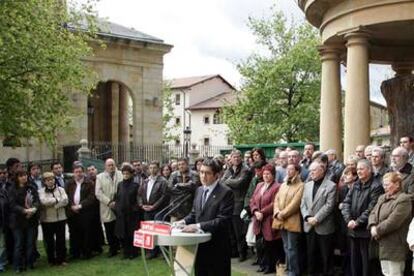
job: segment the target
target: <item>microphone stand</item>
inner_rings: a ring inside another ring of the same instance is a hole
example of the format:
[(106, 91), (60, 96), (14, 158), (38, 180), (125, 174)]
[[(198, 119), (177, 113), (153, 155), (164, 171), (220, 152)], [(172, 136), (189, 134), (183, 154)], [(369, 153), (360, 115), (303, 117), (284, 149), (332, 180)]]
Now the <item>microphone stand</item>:
[[(171, 213), (169, 209), (173, 207), (174, 207), (175, 204), (180, 201), (184, 198), (188, 196), (187, 194), (183, 194), (175, 199), (171, 202), (164, 208), (162, 210), (155, 214), (154, 219), (156, 221), (165, 221), (164, 213), (168, 212), (168, 216)], [(178, 206), (183, 203), (179, 202), (181, 203), (178, 203)]]

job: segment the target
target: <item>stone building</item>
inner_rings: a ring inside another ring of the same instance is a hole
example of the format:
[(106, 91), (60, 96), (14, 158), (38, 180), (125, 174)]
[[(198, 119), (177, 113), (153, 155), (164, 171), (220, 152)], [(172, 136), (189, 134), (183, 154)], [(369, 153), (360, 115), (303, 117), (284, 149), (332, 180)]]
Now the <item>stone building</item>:
[[(106, 43), (106, 49), (92, 42), (92, 46), (94, 50), (94, 55), (85, 59), (85, 64), (95, 71), (99, 78), (96, 88), (90, 96), (75, 93), (72, 99), (74, 105), (81, 115), (73, 120), (71, 128), (58, 134), (58, 142), (59, 146), (78, 144), (81, 139), (87, 139), (91, 144), (96, 143), (122, 144), (126, 145), (133, 144), (162, 144), (162, 106), (161, 102), (162, 90), (163, 56), (171, 50), (172, 46), (165, 43), (160, 39), (132, 29), (110, 22), (101, 22), (103, 26), (98, 33), (99, 37)], [(24, 141), (24, 146), (18, 148), (0, 147), (2, 153), (0, 161), (4, 162), (8, 157), (13, 156), (24, 160), (41, 160), (53, 158), (55, 154), (52, 150), (36, 141)]]
[(357, 145), (370, 143), (369, 63), (390, 64), (396, 74), (395, 78), (383, 82), (381, 90), (386, 100), (390, 117), (391, 145), (399, 137), (405, 135), (414, 135), (414, 121), (412, 115), (414, 111), (414, 77), (412, 73), (414, 66), (414, 1), (388, 0), (379, 1), (375, 0), (297, 0), (296, 2), (303, 11), (308, 21), (320, 30), (322, 44), (319, 48), (322, 62), (321, 98), (320, 135), (320, 145), (322, 150), (333, 148), (342, 153), (342, 120), (341, 111), (340, 62), (344, 63), (347, 69), (343, 139), (345, 157), (352, 153)]

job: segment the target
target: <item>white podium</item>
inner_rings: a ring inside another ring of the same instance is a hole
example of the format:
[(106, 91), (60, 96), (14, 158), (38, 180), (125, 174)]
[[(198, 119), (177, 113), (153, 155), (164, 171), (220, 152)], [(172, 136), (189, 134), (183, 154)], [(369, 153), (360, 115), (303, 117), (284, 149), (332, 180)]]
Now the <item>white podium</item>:
[[(152, 235), (152, 242), (153, 246), (159, 246), (160, 250), (170, 269), (172, 276), (189, 276), (194, 274), (194, 265), (199, 243), (205, 243), (211, 239), (211, 233), (177, 233), (173, 231), (170, 235), (155, 233), (151, 231), (141, 230), (137, 231), (144, 235)], [(145, 256), (145, 248), (141, 246), (141, 252), (147, 276), (149, 276), (147, 262)], [(174, 254), (173, 247), (177, 247), (175, 256)]]

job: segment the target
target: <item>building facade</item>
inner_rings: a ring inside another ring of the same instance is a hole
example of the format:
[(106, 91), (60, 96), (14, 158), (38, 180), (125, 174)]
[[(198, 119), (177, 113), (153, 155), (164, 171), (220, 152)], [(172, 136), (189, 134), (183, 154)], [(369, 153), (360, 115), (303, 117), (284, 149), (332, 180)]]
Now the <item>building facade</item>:
[(191, 129), (190, 144), (194, 145), (217, 146), (226, 146), (231, 144), (228, 138), (228, 126), (222, 122), (221, 110), (224, 105), (233, 103), (235, 97), (236, 89), (220, 75), (203, 76), (175, 79), (168, 81), (171, 90), (172, 104), (172, 120), (167, 124), (170, 131), (170, 135), (176, 137), (170, 142), (177, 145), (184, 144), (185, 140), (184, 129)]

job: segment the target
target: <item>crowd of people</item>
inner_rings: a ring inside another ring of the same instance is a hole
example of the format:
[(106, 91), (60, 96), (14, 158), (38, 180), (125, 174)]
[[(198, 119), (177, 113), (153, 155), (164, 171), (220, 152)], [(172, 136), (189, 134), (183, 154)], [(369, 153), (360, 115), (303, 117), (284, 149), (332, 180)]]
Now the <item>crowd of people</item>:
[[(201, 229), (212, 233), (213, 237), (211, 243), (200, 250), (197, 263), (203, 263), (208, 269), (196, 267), (196, 275), (230, 275), (230, 257), (238, 257), (240, 263), (250, 259), (260, 273), (273, 274), (278, 270), (290, 276), (305, 275), (348, 275), (357, 276), (380, 275), (411, 275), (414, 245), (413, 199), (414, 193), (414, 141), (412, 137), (401, 137), (399, 146), (392, 150), (389, 161), (384, 148), (370, 145), (357, 147), (354, 154), (345, 158), (344, 164), (338, 160), (335, 150), (317, 151), (314, 143), (306, 143), (302, 153), (292, 148), (277, 148), (272, 159), (267, 159), (263, 149), (255, 148), (242, 154), (238, 149), (225, 156), (218, 155), (213, 158), (198, 158), (192, 165), (183, 157), (161, 166), (156, 160), (148, 163), (135, 160), (117, 165), (113, 159), (106, 159), (103, 173), (99, 173), (94, 165), (84, 167), (80, 161), (73, 162), (71, 178), (64, 178), (62, 163), (52, 163), (49, 171), (42, 172), (38, 164), (30, 163), (25, 171), (19, 159), (11, 158), (0, 169), (0, 242), (5, 245), (0, 247), (0, 271), (4, 271), (9, 262), (16, 273), (33, 268), (39, 255), (37, 245), (40, 223), (48, 264), (66, 266), (72, 259), (89, 259), (103, 252), (103, 245), (108, 244), (108, 258), (121, 254), (124, 259), (135, 259), (140, 253), (133, 245), (133, 234), (142, 220), (168, 220), (175, 226), (183, 226), (183, 232), (193, 232)], [(216, 273), (207, 272), (212, 263), (206, 261), (212, 254), (221, 255), (224, 265), (214, 263)], [(158, 258), (160, 250), (156, 247), (146, 252), (146, 259)], [(66, 247), (66, 225), (69, 231), (69, 251)], [(213, 201), (216, 197), (220, 199), (217, 204)]]

